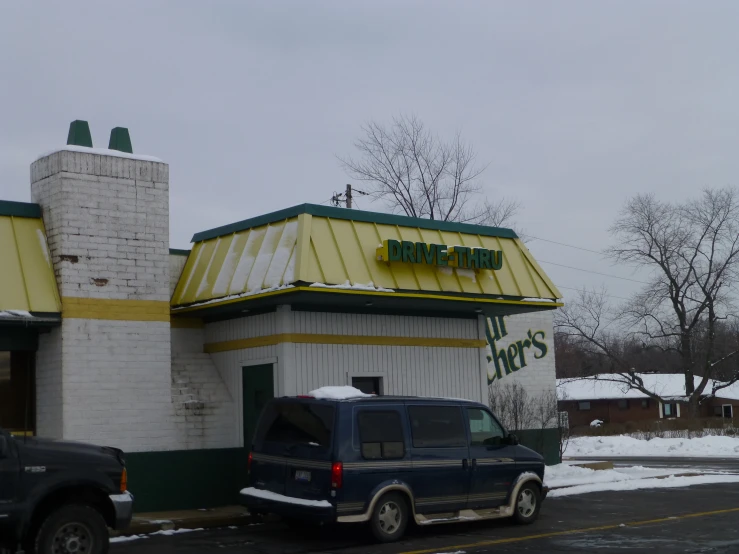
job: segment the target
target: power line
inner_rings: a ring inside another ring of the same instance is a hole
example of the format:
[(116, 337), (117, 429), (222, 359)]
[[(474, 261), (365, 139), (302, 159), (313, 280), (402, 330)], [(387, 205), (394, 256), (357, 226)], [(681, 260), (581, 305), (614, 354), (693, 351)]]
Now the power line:
[(534, 239), (571, 248), (579, 250), (597, 254), (601, 255), (604, 253), (586, 248), (572, 245), (560, 242), (533, 236), (528, 234), (527, 237)]
[(580, 268), (557, 263), (543, 260), (537, 260), (541, 263), (545, 263), (561, 267), (604, 276), (622, 280), (643, 284), (650, 284), (650, 283), (634, 279), (623, 277), (591, 270)]
[[(596, 293), (607, 297), (614, 298), (627, 301), (631, 299), (623, 297), (622, 297), (609, 294), (601, 293)], [(579, 288), (556, 285), (558, 289), (559, 288), (563, 289), (572, 290), (578, 292), (582, 291), (584, 289)]]

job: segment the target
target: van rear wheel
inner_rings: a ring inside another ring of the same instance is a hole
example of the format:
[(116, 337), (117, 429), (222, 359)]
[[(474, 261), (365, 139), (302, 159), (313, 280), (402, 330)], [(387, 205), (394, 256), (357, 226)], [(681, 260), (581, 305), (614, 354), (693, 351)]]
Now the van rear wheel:
[(382, 496), (376, 504), (372, 515), (370, 525), (375, 538), (380, 542), (384, 543), (397, 541), (403, 536), (408, 522), (409, 512), (408, 505), (403, 495), (395, 492), (391, 492)]

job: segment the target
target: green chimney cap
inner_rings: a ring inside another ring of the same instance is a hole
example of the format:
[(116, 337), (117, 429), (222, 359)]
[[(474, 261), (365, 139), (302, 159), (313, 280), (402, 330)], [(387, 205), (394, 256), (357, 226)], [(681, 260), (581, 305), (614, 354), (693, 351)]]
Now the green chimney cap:
[(76, 120), (70, 123), (69, 131), (67, 141), (67, 145), (74, 145), (92, 148), (93, 144), (89, 127), (88, 122), (83, 120)]
[(115, 127), (111, 131), (108, 149), (133, 154), (132, 145), (128, 129), (121, 127)]

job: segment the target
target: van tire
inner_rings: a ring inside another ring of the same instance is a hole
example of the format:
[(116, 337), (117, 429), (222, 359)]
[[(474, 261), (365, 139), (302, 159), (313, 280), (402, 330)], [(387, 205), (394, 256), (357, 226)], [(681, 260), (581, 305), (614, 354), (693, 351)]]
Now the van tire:
[(85, 546), (85, 552), (92, 554), (107, 554), (109, 547), (109, 534), (106, 523), (101, 514), (93, 507), (83, 504), (69, 504), (62, 506), (47, 516), (42, 523), (34, 539), (33, 552), (40, 554), (54, 551), (52, 546), (60, 541), (71, 541), (75, 544)]
[(370, 524), (372, 532), (378, 542), (387, 543), (396, 541), (403, 537), (408, 523), (409, 511), (407, 500), (402, 494), (395, 492), (391, 492), (382, 496), (376, 503), (371, 517)]
[(513, 519), (516, 524), (532, 524), (537, 518), (540, 510), (541, 502), (541, 493), (539, 488), (536, 483), (530, 481), (524, 484), (518, 491), (514, 510)]

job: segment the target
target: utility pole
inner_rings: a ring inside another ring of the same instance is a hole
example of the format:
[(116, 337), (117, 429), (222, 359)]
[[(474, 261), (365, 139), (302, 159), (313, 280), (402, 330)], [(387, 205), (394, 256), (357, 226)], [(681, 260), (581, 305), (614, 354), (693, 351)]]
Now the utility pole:
[(346, 188), (344, 193), (335, 193), (330, 200), (333, 206), (338, 207), (343, 203), (347, 209), (352, 209), (353, 207), (354, 192), (361, 195), (368, 196), (369, 194), (363, 191), (357, 189), (353, 189), (351, 184), (347, 184)]

